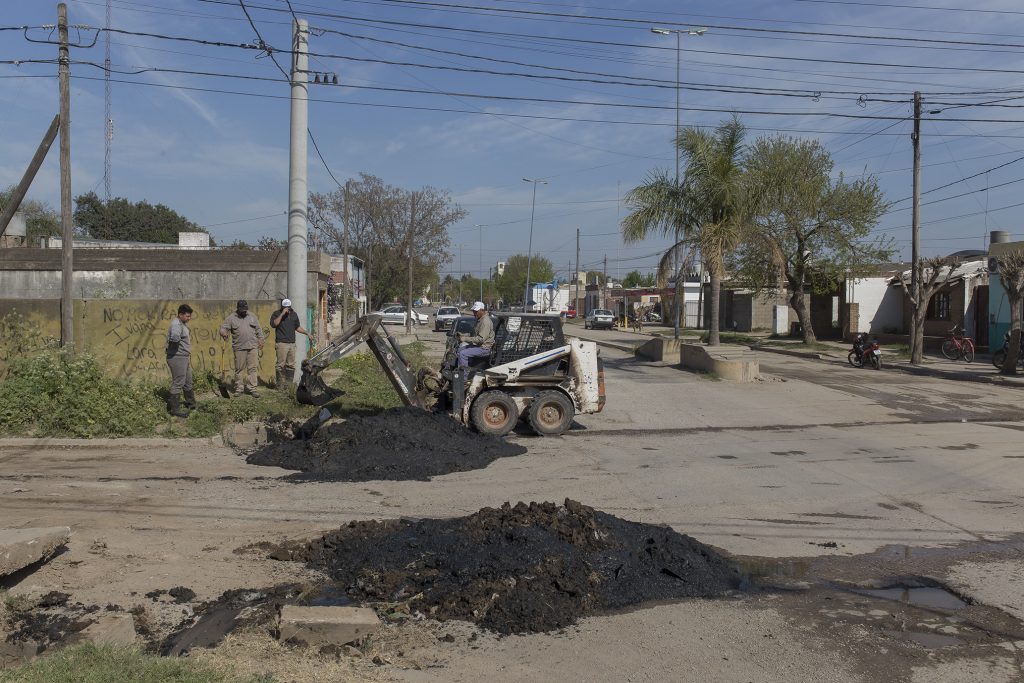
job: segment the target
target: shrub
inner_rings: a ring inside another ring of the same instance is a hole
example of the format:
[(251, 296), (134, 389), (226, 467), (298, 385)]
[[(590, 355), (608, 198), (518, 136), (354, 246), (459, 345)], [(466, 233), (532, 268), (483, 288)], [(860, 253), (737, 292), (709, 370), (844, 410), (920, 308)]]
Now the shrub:
[(149, 435), (165, 419), (164, 406), (154, 392), (143, 385), (107, 377), (95, 359), (85, 354), (74, 357), (52, 346), (9, 360), (8, 376), (0, 387), (0, 434), (30, 434), (36, 436), (63, 436), (80, 437)]

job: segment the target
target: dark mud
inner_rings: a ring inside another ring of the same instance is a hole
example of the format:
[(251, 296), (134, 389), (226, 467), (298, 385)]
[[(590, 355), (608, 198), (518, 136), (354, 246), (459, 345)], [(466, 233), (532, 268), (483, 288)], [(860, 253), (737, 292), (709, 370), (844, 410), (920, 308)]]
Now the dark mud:
[(564, 506), (544, 502), (483, 509), (469, 516), (452, 519), (398, 520), (382, 522), (354, 522), (305, 546), (292, 548), (291, 557), (326, 571), (353, 602), (408, 603), (409, 608), (441, 620), (462, 619), (502, 634), (551, 631), (570, 626), (583, 616), (659, 600), (720, 596), (739, 586), (742, 576), (734, 565), (707, 546), (669, 528), (626, 521), (566, 499)]
[(520, 455), (527, 451), (524, 447), (473, 432), (450, 417), (413, 408), (393, 408), (371, 416), (353, 416), (344, 422), (327, 426), (309, 440), (270, 444), (248, 455), (247, 462), (254, 465), (273, 466), (300, 472), (286, 478), (295, 481), (324, 481), (427, 480), (435, 476), (484, 468), (498, 458)]
[[(105, 609), (97, 605), (88, 605), (70, 601), (68, 594), (52, 591), (31, 604), (8, 606), (5, 617), (6, 634), (5, 641), (12, 644), (32, 644), (38, 651), (42, 651), (71, 635), (80, 632), (95, 621), (95, 615)], [(110, 604), (106, 611), (120, 611), (119, 607)]]

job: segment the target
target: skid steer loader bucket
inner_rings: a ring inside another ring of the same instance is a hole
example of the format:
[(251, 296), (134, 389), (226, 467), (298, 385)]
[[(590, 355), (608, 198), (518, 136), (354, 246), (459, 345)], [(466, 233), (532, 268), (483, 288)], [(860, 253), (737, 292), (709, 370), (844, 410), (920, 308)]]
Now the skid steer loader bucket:
[(344, 393), (342, 391), (329, 387), (324, 381), (318, 372), (311, 371), (303, 362), (303, 371), (296, 392), (296, 399), (299, 404), (323, 406)]

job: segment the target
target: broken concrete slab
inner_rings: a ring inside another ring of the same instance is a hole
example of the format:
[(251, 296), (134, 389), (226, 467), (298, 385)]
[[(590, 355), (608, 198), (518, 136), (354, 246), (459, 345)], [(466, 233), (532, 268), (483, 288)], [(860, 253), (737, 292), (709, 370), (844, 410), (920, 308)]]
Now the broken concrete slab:
[(708, 347), (701, 344), (683, 343), (680, 347), (680, 365), (686, 369), (715, 373), (723, 379), (741, 382), (755, 382), (759, 376), (759, 363), (754, 353), (747, 347), (731, 345), (723, 345)]
[(0, 576), (9, 575), (42, 560), (51, 558), (56, 550), (67, 543), (70, 535), (70, 527), (49, 527), (45, 528), (0, 529)]
[(231, 425), (224, 429), (223, 434), (224, 441), (229, 445), (238, 448), (251, 448), (267, 444), (267, 432), (264, 424), (256, 421), (250, 421)]
[(281, 608), (279, 640), (300, 642), (310, 645), (343, 645), (357, 640), (373, 633), (379, 628), (380, 622), (373, 609), (343, 606), (328, 606), (306, 607), (287, 605)]
[(13, 642), (7, 642), (4, 632), (0, 631), (0, 671), (9, 668), (20, 666), (29, 662), (36, 658), (44, 649), (43, 645), (35, 641)]
[(89, 625), (79, 633), (80, 638), (98, 646), (105, 645), (121, 646), (134, 644), (137, 638), (134, 622), (132, 615), (123, 613), (113, 613), (100, 615), (96, 621)]

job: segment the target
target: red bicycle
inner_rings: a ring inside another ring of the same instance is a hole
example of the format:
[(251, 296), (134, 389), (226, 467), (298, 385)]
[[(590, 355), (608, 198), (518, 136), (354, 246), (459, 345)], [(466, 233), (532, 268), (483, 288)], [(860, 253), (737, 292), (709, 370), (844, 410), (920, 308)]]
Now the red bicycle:
[(964, 330), (958, 325), (952, 328), (949, 333), (949, 337), (942, 342), (941, 351), (945, 358), (955, 361), (962, 357), (968, 363), (973, 361), (975, 357), (975, 347), (972, 339), (964, 334)]

